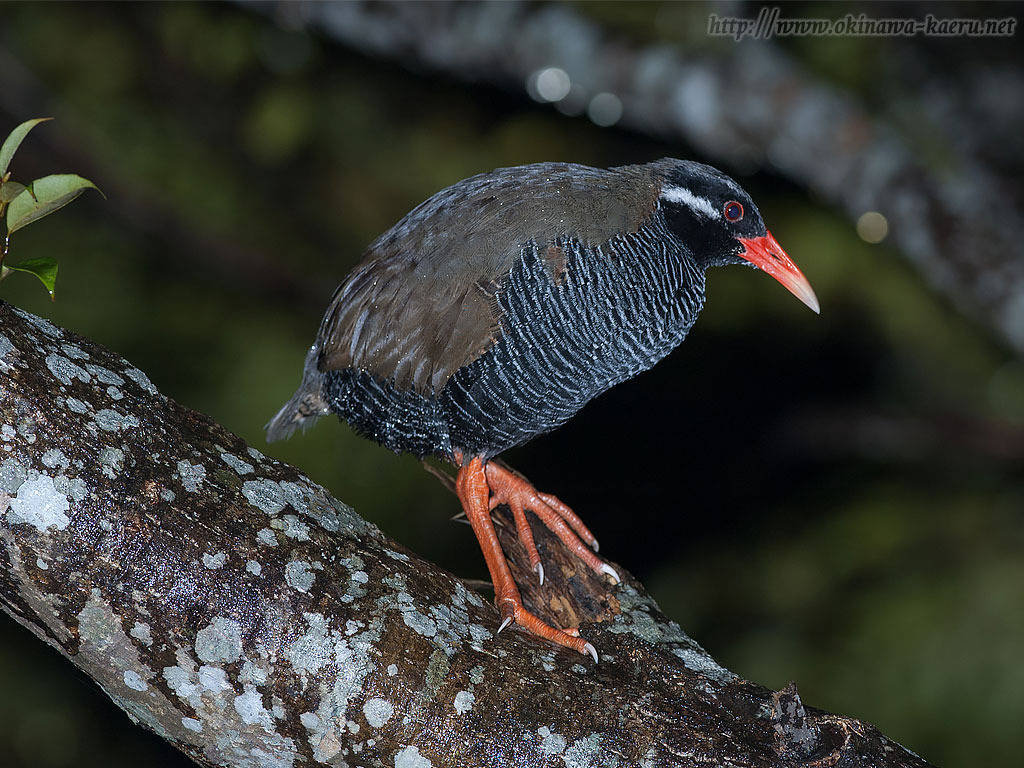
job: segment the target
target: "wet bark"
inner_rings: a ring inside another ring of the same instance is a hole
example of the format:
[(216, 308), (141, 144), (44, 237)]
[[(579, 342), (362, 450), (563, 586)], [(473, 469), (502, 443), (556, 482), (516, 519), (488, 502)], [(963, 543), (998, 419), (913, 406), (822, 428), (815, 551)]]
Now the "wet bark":
[(599, 664), (511, 629), (496, 636), (499, 617), (487, 599), (391, 540), (297, 470), (263, 455), (207, 418), (160, 395), (143, 373), (110, 351), (0, 301), (0, 607), (90, 676), (132, 719), (172, 743), (202, 766), (269, 766), (307, 765), (489, 768), (493, 766), (927, 766), (865, 722), (804, 707), (794, 687), (775, 693), (726, 671), (662, 613), (633, 578), (614, 588), (597, 580), (555, 540), (537, 530), (549, 580), (538, 590), (508, 525), (500, 529), (530, 607), (548, 620), (579, 628), (603, 656)]

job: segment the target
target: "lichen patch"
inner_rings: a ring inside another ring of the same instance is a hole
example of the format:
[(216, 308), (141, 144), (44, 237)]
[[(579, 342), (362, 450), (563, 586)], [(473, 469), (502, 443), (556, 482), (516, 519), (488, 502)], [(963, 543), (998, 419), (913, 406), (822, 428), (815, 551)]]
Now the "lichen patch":
[(80, 502), (86, 499), (89, 495), (89, 490), (85, 481), (80, 478), (76, 478), (72, 479), (62, 474), (58, 474), (54, 479), (54, 485), (57, 491), (70, 497), (73, 502)]
[(197, 656), (203, 661), (209, 664), (220, 662), (235, 662), (241, 657), (242, 648), (241, 633), (241, 625), (236, 621), (222, 617), (215, 617), (212, 622), (197, 633), (194, 646)]
[(331, 636), (324, 615), (317, 613), (303, 613), (308, 626), (308, 631), (291, 644), (286, 651), (285, 655), (294, 667), (301, 672), (315, 673), (328, 664), (333, 658), (335, 641)]
[(91, 406), (84, 402), (73, 397), (67, 397), (65, 401), (68, 409), (76, 413), (85, 414), (91, 410)]
[(566, 747), (566, 742), (563, 736), (557, 733), (553, 733), (548, 726), (543, 726), (536, 731), (541, 738), (541, 748), (545, 755), (557, 755), (563, 753)]
[(79, 638), (82, 645), (93, 644), (98, 652), (105, 652), (114, 645), (121, 630), (121, 625), (118, 618), (104, 600), (99, 588), (92, 588), (89, 600), (77, 615)]
[(66, 455), (60, 449), (54, 448), (44, 452), (41, 458), (42, 463), (49, 468), (56, 468), (67, 469), (70, 463)]
[(49, 321), (18, 308), (13, 308), (14, 313), (30, 324), (37, 330), (54, 339), (59, 339), (63, 337), (63, 331)]
[(141, 692), (148, 690), (148, 685), (144, 679), (136, 672), (132, 670), (126, 670), (123, 674), (123, 678), (125, 685), (133, 690)]
[(261, 695), (254, 688), (246, 686), (244, 693), (234, 698), (234, 707), (244, 723), (251, 725), (259, 724), (269, 731), (273, 726), (273, 717), (271, 712), (264, 708)]
[(394, 707), (389, 701), (379, 698), (371, 698), (364, 703), (363, 710), (367, 723), (374, 728), (380, 728), (390, 720), (394, 713)]
[(227, 558), (226, 554), (223, 552), (218, 552), (212, 555), (208, 553), (204, 553), (202, 557), (203, 563), (206, 568), (213, 570), (220, 569), (226, 564)]
[(138, 427), (140, 423), (138, 419), (134, 415), (130, 414), (125, 415), (113, 409), (106, 408), (97, 411), (93, 418), (98, 427), (105, 431), (115, 432)]
[(16, 459), (11, 458), (0, 462), (0, 492), (11, 494), (17, 493), (22, 485), (28, 479), (28, 471), (26, 467)]
[(185, 460), (177, 461), (177, 469), (180, 480), (186, 491), (193, 493), (197, 493), (206, 477), (206, 472), (205, 467), (201, 464), (192, 464)]
[(308, 592), (312, 587), (315, 580), (315, 576), (311, 570), (312, 566), (309, 562), (302, 560), (293, 560), (286, 564), (285, 569), (285, 578), (287, 583), (295, 589), (301, 592)]
[(394, 764), (394, 768), (432, 768), (432, 764), (430, 760), (421, 754), (416, 746), (407, 746), (398, 752), (395, 757)]
[(220, 455), (221, 460), (238, 474), (243, 475), (254, 472), (254, 466), (228, 452), (225, 452)]
[(473, 692), (465, 690), (461, 690), (455, 694), (453, 705), (458, 714), (465, 714), (471, 710), (475, 701), (475, 696)]
[(406, 605), (401, 611), (404, 623), (419, 634), (425, 637), (434, 637), (437, 633), (437, 625), (432, 619), (414, 608), (410, 605)]
[(77, 345), (70, 343), (65, 343), (61, 344), (62, 351), (70, 358), (80, 360), (88, 360), (90, 356)]
[(181, 699), (188, 701), (197, 695), (199, 689), (197, 685), (192, 682), (190, 673), (185, 669), (180, 666), (169, 666), (163, 668), (162, 673), (165, 680), (171, 691)]
[(270, 515), (274, 515), (284, 509), (285, 505), (284, 493), (280, 486), (277, 482), (265, 478), (245, 481), (242, 486), (242, 493), (251, 505)]
[(100, 451), (98, 458), (100, 465), (101, 471), (107, 478), (114, 479), (122, 472), (124, 460), (124, 453), (120, 448), (112, 447), (108, 447)]
[(151, 645), (153, 641), (151, 630), (148, 624), (136, 621), (129, 633), (132, 637), (137, 639), (147, 647)]
[(7, 373), (13, 368), (13, 359), (17, 354), (17, 350), (6, 335), (0, 334), (0, 373)]
[(63, 531), (70, 523), (70, 519), (66, 513), (70, 506), (67, 496), (55, 488), (53, 478), (45, 474), (41, 474), (32, 479), (28, 479), (21, 483), (15, 498), (11, 499), (7, 517), (9, 524), (31, 524), (42, 532), (53, 526)]
[(310, 528), (295, 515), (288, 514), (281, 517), (284, 524), (283, 532), (288, 537), (300, 541), (310, 541)]
[[(85, 366), (86, 370), (100, 382), (107, 385), (123, 386), (125, 383), (125, 379), (107, 368), (88, 362)], [(64, 345), (65, 353), (70, 345)], [(80, 359), (88, 359), (88, 355), (86, 355)]]
[(576, 740), (572, 745), (567, 748), (562, 756), (566, 768), (592, 768), (597, 765), (603, 768), (617, 768), (620, 764), (619, 760), (612, 754), (605, 754), (601, 747), (601, 736), (595, 733), (587, 737)]
[(262, 544), (266, 546), (276, 547), (278, 544), (277, 536), (273, 530), (269, 528), (264, 528), (257, 532), (257, 540)]
[(78, 380), (84, 383), (88, 383), (92, 380), (90, 374), (83, 368), (79, 366), (66, 357), (57, 353), (50, 353), (45, 359), (45, 364), (55, 378), (65, 385), (70, 385), (73, 380)]
[(140, 387), (148, 393), (152, 395), (158, 394), (158, 391), (145, 373), (138, 369), (133, 367), (129, 367), (124, 370), (125, 376), (132, 380)]

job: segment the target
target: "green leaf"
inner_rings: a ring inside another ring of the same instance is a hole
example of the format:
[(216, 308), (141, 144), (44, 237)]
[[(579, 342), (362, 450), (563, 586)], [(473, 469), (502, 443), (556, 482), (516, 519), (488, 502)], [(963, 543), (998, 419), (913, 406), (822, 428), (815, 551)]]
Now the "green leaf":
[(27, 121), (17, 126), (8, 136), (0, 147), (0, 176), (3, 176), (7, 171), (10, 162), (15, 152), (23, 140), (30, 130), (40, 123), (53, 118), (41, 118)]
[(29, 184), (26, 190), (13, 199), (9, 205), (7, 213), (7, 229), (8, 235), (53, 212), (72, 201), (85, 190), (90, 188), (99, 190), (92, 182), (74, 174), (56, 174), (38, 179)]
[(35, 275), (45, 286), (52, 299), (54, 298), (54, 291), (58, 268), (58, 263), (52, 258), (44, 257), (23, 261), (16, 264), (4, 265), (8, 270), (24, 272)]
[(5, 205), (10, 202), (27, 188), (20, 183), (9, 181), (0, 186), (0, 204)]

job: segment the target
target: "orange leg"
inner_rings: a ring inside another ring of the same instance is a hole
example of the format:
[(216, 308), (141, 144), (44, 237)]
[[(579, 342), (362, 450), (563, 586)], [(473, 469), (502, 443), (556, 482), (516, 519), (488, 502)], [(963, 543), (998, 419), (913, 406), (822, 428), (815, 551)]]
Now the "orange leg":
[(574, 553), (598, 574), (610, 576), (614, 583), (619, 583), (620, 579), (614, 569), (599, 558), (581, 541), (581, 537), (596, 549), (597, 542), (591, 533), (570, 508), (553, 495), (538, 492), (528, 480), (514, 472), (496, 463), (486, 463), (485, 470), (487, 482), (493, 495), (490, 502), (491, 509), (501, 504), (507, 504), (513, 513), (520, 537), (529, 554), (531, 564), (538, 573), (543, 584), (543, 569), (524, 510), (529, 509)]
[(480, 544), (495, 590), (495, 602), (504, 620), (499, 632), (512, 621), (534, 634), (583, 654), (590, 654), (597, 662), (597, 653), (593, 645), (579, 637), (577, 632), (564, 631), (550, 626), (525, 608), (497, 536), (490, 513), (488, 477), (483, 460), (475, 456), (470, 462), (460, 468), (456, 480), (456, 492)]

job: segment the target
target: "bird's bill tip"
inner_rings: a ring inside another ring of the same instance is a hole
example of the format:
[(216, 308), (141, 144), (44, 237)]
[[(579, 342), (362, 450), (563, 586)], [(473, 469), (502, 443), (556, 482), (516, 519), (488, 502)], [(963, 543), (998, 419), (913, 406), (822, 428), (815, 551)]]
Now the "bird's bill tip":
[(773, 277), (802, 302), (817, 314), (821, 314), (819, 302), (810, 283), (792, 260), (781, 247), (770, 231), (760, 237), (739, 239), (744, 248), (742, 257)]

